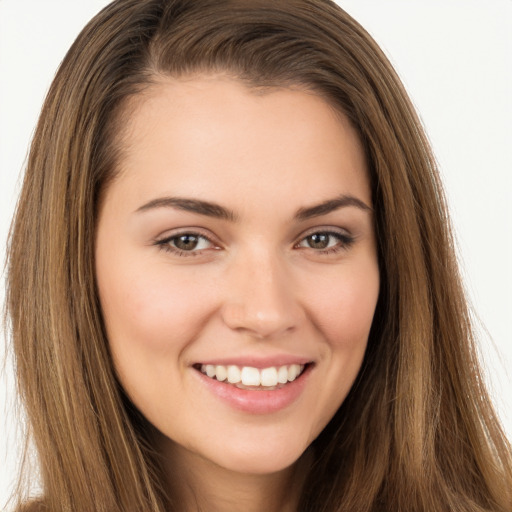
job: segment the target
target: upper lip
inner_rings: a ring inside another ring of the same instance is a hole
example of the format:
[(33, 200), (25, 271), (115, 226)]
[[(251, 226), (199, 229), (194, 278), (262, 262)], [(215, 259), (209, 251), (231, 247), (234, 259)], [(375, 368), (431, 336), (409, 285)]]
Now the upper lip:
[(211, 365), (230, 366), (232, 365), (240, 367), (252, 367), (260, 369), (271, 367), (279, 367), (294, 364), (305, 365), (313, 362), (311, 358), (291, 355), (281, 355), (277, 356), (270, 356), (266, 357), (258, 356), (242, 356), (210, 359), (202, 360), (194, 363), (198, 365)]

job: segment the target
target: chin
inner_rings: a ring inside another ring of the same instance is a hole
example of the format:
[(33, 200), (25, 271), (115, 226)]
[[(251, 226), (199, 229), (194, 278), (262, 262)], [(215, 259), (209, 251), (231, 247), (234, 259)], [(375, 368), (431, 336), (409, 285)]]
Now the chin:
[(245, 474), (260, 475), (277, 473), (286, 469), (294, 465), (301, 457), (308, 448), (309, 443), (297, 440), (296, 442), (290, 442), (290, 438), (284, 439), (280, 442), (275, 442), (262, 440), (257, 442), (247, 443), (234, 443), (221, 451), (218, 450), (207, 457), (219, 466), (233, 472)]

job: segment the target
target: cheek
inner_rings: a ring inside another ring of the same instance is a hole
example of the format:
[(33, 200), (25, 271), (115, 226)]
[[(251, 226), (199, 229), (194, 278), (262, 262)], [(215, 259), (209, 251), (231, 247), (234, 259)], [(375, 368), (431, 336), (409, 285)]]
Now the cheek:
[[(124, 389), (132, 401), (149, 420), (159, 418), (159, 409), (166, 403), (171, 409), (185, 407), (181, 401), (182, 377), (186, 366), (181, 355), (188, 345), (195, 339), (211, 309), (212, 299), (203, 287), (201, 294), (194, 284), (197, 280), (190, 276), (186, 277), (181, 273), (171, 273), (168, 266), (149, 265), (145, 260), (118, 260), (116, 265), (104, 265), (97, 270), (98, 288), (111, 352), (118, 377)], [(176, 393), (169, 393), (168, 389), (173, 389)]]
[(310, 294), (308, 301), (312, 316), (317, 327), (321, 331), (333, 350), (347, 351), (365, 348), (371, 326), (379, 292), (379, 273), (376, 265), (370, 265), (360, 269), (350, 269), (346, 272), (340, 272), (336, 275), (332, 275), (314, 286), (315, 292)]
[(128, 350), (132, 349), (151, 350), (157, 355), (185, 344), (192, 338), (211, 308), (212, 299), (208, 297), (207, 289), (201, 286), (200, 294), (197, 278), (182, 272), (170, 272), (168, 266), (162, 271), (159, 266), (143, 261), (118, 261), (116, 265), (105, 265), (97, 270), (99, 292), (108, 335), (113, 350), (119, 349)]
[(315, 438), (331, 419), (347, 396), (359, 372), (364, 356), (379, 292), (379, 272), (376, 264), (360, 269), (351, 268), (348, 272), (338, 272), (325, 281), (320, 280), (315, 288), (315, 293), (310, 295), (309, 310), (311, 318), (323, 341), (321, 351), (327, 364), (322, 368), (322, 386), (324, 393), (318, 395), (313, 406), (317, 412), (311, 432), (311, 440)]

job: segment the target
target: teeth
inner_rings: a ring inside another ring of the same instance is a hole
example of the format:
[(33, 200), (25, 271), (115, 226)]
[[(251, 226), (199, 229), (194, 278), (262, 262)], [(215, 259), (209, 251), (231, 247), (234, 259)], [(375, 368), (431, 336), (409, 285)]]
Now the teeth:
[(228, 366), (227, 371), (227, 379), (229, 383), (235, 384), (241, 381), (241, 373), (240, 369), (236, 366)]
[(216, 379), (220, 381), (223, 381), (227, 379), (227, 369), (223, 366), (216, 366), (215, 373)]
[(201, 372), (211, 378), (215, 378), (220, 381), (227, 381), (232, 384), (240, 384), (244, 386), (261, 387), (275, 388), (278, 384), (283, 384), (294, 381), (304, 370), (304, 365), (293, 364), (286, 366), (265, 368), (261, 370), (253, 367), (244, 367), (240, 368), (234, 365), (227, 366), (217, 365), (201, 365)]
[(272, 368), (266, 368), (261, 370), (261, 385), (264, 386), (269, 387), (276, 386), (278, 382), (278, 373), (275, 367), (270, 367)]
[(258, 369), (251, 367), (243, 367), (241, 374), (241, 379), (242, 383), (246, 386), (259, 386), (261, 382), (260, 372)]
[(277, 379), (278, 383), (284, 384), (287, 383), (288, 379), (288, 368), (285, 366), (283, 366), (278, 369), (277, 374)]

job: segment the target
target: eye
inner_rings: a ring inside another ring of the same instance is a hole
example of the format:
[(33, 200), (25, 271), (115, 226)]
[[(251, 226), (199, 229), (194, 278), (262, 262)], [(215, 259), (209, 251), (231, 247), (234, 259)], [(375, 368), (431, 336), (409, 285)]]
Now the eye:
[(346, 234), (334, 231), (319, 231), (306, 235), (295, 247), (301, 248), (312, 249), (321, 253), (330, 253), (349, 248), (354, 241), (353, 237)]
[(184, 233), (180, 233), (157, 241), (156, 244), (164, 250), (183, 256), (195, 255), (201, 251), (215, 247), (212, 241), (206, 237), (197, 233), (189, 232)]

